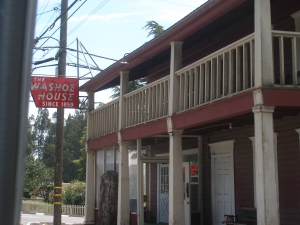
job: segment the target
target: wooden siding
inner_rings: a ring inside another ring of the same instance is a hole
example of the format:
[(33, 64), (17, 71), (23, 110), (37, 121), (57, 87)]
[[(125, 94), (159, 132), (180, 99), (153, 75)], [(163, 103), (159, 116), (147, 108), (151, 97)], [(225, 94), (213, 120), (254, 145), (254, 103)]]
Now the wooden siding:
[(278, 169), (279, 191), (279, 197), (280, 217), (281, 225), (299, 225), (300, 223), (300, 160), (299, 139), (299, 135), (294, 129), (300, 128), (300, 116), (294, 118), (292, 117), (284, 119), (275, 123), (275, 131), (278, 132), (277, 142), (278, 150)]

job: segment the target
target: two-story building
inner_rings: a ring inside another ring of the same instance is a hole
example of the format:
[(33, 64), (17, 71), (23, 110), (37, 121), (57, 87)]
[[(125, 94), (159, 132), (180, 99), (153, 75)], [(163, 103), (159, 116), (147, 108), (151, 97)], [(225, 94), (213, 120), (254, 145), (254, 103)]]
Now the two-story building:
[[(79, 88), (88, 93), (89, 98), (87, 156), (87, 184), (85, 224), (92, 224), (95, 220), (95, 209), (98, 203), (98, 191), (99, 177), (105, 172), (107, 151), (112, 152), (113, 168), (117, 168), (119, 175), (118, 210), (118, 224), (130, 224), (128, 146), (137, 146), (137, 219), (139, 224), (144, 224), (144, 193), (148, 199), (146, 206), (151, 222), (174, 224), (203, 224), (221, 225), (224, 220), (224, 214), (237, 214), (241, 206), (255, 207), (257, 211), (257, 225), (291, 225), (300, 224), (300, 153), (299, 144), (300, 122), (300, 4), (299, 0), (210, 0), (185, 17), (156, 38), (146, 43), (109, 67)], [(120, 98), (94, 110), (94, 93), (120, 84)], [(128, 82), (145, 77), (148, 85), (128, 93)], [(147, 155), (141, 156), (142, 150), (146, 151)]]

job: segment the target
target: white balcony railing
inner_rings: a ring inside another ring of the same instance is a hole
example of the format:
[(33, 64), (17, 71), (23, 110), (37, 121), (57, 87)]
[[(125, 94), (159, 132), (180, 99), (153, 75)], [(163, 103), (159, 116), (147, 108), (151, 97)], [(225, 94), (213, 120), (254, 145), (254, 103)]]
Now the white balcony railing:
[(125, 95), (124, 96), (125, 101), (125, 105), (126, 111), (125, 109), (126, 116), (125, 127), (127, 127), (147, 122), (164, 117), (168, 115), (169, 83), (169, 76), (160, 79), (144, 87), (140, 88)]
[(297, 72), (300, 70), (299, 66), (300, 62), (300, 32), (276, 31), (272, 31), (273, 39), (274, 66), (274, 81), (275, 85), (289, 85), (296, 86), (300, 84), (300, 72)]
[(179, 98), (179, 111), (183, 111), (206, 103), (221, 99), (222, 98), (248, 89), (254, 87), (254, 34), (251, 34), (234, 43), (227, 46), (222, 49), (199, 60), (194, 63), (187, 66), (176, 72), (176, 75), (179, 76), (180, 81)]
[(89, 132), (89, 137), (87, 138), (92, 138), (104, 135), (118, 130), (119, 112), (119, 99), (117, 99), (104, 105), (94, 110), (90, 113)]
[[(254, 33), (243, 38), (199, 60), (177, 71), (176, 75), (179, 80), (180, 87), (178, 92), (173, 92), (178, 95), (179, 103), (178, 113), (199, 106), (231, 96), (254, 88)], [(169, 87), (170, 77), (166, 76), (146, 86), (131, 92), (123, 96), (125, 104), (125, 127), (129, 127), (162, 118), (168, 116)], [(272, 31), (273, 38), (274, 76), (274, 86), (297, 87), (300, 82), (300, 68), (300, 32)], [(119, 100), (116, 100), (91, 112), (91, 137), (95, 137), (116, 131), (118, 130)]]

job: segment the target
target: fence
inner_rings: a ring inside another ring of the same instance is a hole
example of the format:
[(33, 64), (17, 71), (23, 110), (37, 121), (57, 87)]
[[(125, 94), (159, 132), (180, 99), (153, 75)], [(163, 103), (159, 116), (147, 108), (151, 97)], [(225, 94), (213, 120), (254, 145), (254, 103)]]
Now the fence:
[(254, 86), (254, 34), (251, 34), (199, 60), (177, 71), (176, 74), (179, 78), (180, 85), (179, 92), (179, 111), (183, 111), (188, 109), (232, 95), (251, 88)]
[(90, 113), (90, 122), (91, 122), (89, 130), (89, 137), (87, 138), (92, 138), (107, 134), (118, 130), (119, 112), (119, 99), (117, 99), (104, 105), (94, 110)]
[(125, 103), (125, 108), (126, 118), (125, 127), (127, 127), (147, 122), (164, 117), (168, 115), (169, 86), (169, 76), (166, 76), (150, 84), (124, 95)]
[[(54, 206), (51, 204), (49, 204), (41, 202), (26, 201), (22, 201), (22, 212), (33, 213), (38, 213), (53, 214), (54, 212)], [(62, 205), (62, 214), (68, 215), (71, 216), (84, 216), (84, 206), (70, 205)]]

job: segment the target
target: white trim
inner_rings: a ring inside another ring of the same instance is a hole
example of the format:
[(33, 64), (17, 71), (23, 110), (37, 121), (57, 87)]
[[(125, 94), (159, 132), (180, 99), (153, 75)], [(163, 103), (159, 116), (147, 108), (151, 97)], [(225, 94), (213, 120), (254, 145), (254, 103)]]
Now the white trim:
[(235, 198), (234, 177), (234, 165), (233, 160), (234, 156), (233, 152), (234, 148), (234, 144), (235, 140), (233, 139), (234, 140), (230, 140), (208, 144), (210, 146), (211, 156), (211, 187), (212, 207), (212, 221), (214, 225), (215, 223), (214, 219), (215, 217), (215, 196), (215, 189), (214, 174), (213, 172), (215, 167), (215, 163), (214, 159), (222, 157), (230, 157), (230, 171), (232, 175), (231, 178), (232, 187), (231, 192), (231, 203), (232, 201), (231, 208), (231, 212), (235, 214)]

